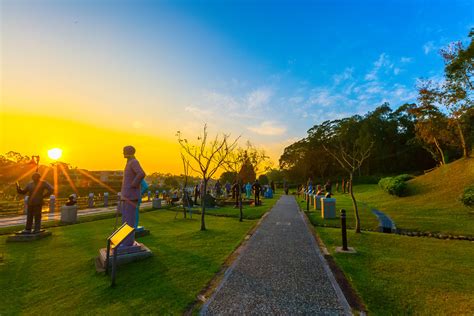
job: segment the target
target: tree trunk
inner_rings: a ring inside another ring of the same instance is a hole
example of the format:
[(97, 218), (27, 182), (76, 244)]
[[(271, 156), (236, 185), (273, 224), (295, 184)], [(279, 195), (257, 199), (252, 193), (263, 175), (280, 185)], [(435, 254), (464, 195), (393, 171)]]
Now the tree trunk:
[(444, 165), (445, 165), (445, 160), (444, 153), (435, 136), (434, 139), (433, 137), (434, 141), (434, 142), (437, 149), (441, 157), (441, 164)]
[(240, 181), (238, 187), (240, 193), (239, 198), (239, 208), (240, 214), (239, 221), (242, 222), (243, 220), (243, 215), (242, 198), (242, 187), (240, 183)]
[(349, 185), (349, 189), (351, 197), (353, 204), (354, 211), (355, 215), (356, 223), (355, 232), (357, 233), (361, 233), (360, 224), (360, 219), (357, 204), (356, 200), (353, 193), (353, 174), (351, 171), (350, 176)]
[(204, 197), (205, 199), (205, 194), (207, 191), (207, 182), (209, 181), (204, 179), (204, 183), (203, 192), (201, 192), (201, 231), (205, 231), (206, 230), (205, 221), (205, 204)]
[(465, 139), (464, 136), (464, 134), (462, 130), (461, 125), (459, 121), (460, 120), (456, 120), (456, 124), (460, 138), (462, 147), (463, 149), (463, 157), (466, 158), (468, 157), (468, 152)]

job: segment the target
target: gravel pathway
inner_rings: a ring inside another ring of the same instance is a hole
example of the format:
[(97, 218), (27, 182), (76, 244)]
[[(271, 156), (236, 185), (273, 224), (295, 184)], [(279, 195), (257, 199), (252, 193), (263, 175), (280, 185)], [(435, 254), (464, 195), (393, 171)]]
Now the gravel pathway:
[(310, 231), (305, 222), (293, 196), (282, 196), (254, 234), (248, 242), (245, 249), (239, 257), (226, 272), (223, 280), (209, 300), (205, 303), (201, 311), (201, 315), (291, 315), (295, 314), (318, 315), (339, 315), (350, 314), (350, 308), (320, 252)]

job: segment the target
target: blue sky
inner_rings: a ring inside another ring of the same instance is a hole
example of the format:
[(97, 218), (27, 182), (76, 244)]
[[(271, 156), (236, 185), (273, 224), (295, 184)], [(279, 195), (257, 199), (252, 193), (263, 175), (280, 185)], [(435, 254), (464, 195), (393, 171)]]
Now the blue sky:
[[(286, 145), (305, 136), (308, 129), (324, 120), (365, 113), (386, 101), (394, 108), (416, 100), (415, 85), (418, 77), (442, 77), (443, 64), (437, 50), (454, 40), (466, 40), (474, 19), (474, 2), (470, 1), (109, 1), (14, 1), (2, 0), (2, 104), (5, 109), (20, 108), (25, 101), (30, 112), (41, 113), (47, 112), (87, 122), (172, 138), (178, 129), (186, 133), (196, 133), (205, 121), (213, 130), (240, 135), (265, 148), (277, 159)], [(19, 100), (12, 91), (20, 91), (31, 98)]]

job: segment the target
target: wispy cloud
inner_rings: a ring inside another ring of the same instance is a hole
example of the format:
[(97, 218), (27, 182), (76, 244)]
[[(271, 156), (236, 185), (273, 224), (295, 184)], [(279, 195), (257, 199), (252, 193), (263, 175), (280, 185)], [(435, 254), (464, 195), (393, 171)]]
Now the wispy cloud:
[(287, 127), (275, 121), (263, 121), (257, 126), (255, 126), (247, 127), (247, 129), (257, 134), (261, 135), (272, 136), (276, 136), (284, 134), (287, 130)]
[(208, 109), (204, 109), (200, 107), (194, 106), (187, 106), (186, 108), (185, 106), (185, 111), (192, 114), (193, 115), (197, 118), (198, 118), (202, 120), (208, 120), (212, 118), (213, 117), (213, 113), (212, 111)]
[(425, 54), (426, 55), (430, 53), (432, 51), (436, 49), (436, 48), (433, 41), (430, 41), (426, 43), (423, 46), (423, 50)]
[(413, 58), (409, 57), (401, 57), (400, 60), (401, 63), (409, 63), (413, 61)]
[(354, 68), (350, 67), (352, 68), (346, 68), (342, 73), (334, 75), (333, 78), (334, 82), (336, 85), (339, 84), (344, 81), (348, 80), (352, 78), (352, 74), (354, 70)]
[[(379, 72), (382, 70), (386, 71), (394, 68), (394, 64), (391, 61), (389, 57), (386, 53), (381, 53), (378, 59), (374, 62), (373, 67), (365, 76), (365, 80), (370, 81), (377, 80)], [(399, 71), (398, 69), (397, 74)]]
[(273, 94), (272, 90), (268, 88), (260, 88), (250, 92), (247, 97), (247, 105), (248, 109), (254, 109), (262, 106), (267, 104), (271, 98)]

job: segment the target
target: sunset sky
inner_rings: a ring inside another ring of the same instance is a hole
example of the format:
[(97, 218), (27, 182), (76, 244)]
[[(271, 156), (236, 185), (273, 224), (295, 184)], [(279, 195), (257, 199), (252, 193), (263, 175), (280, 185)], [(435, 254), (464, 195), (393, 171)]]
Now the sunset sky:
[(63, 149), (62, 160), (76, 166), (93, 170), (124, 168), (122, 147), (131, 144), (137, 148), (137, 156), (148, 174), (154, 171), (180, 173), (182, 169), (175, 132), (179, 130), (189, 139), (207, 122), (211, 133), (223, 132), (242, 137), (267, 151), (276, 163), (285, 146), (305, 136), (308, 129), (325, 120), (365, 113), (386, 101), (394, 108), (416, 100), (415, 86), (417, 78), (440, 78), (444, 66), (437, 50), (454, 40), (466, 40), (474, 21), (474, 1), (468, 1), (210, 1), (23, 1), (1, 1), (0, 14), (1, 25), (0, 130), (0, 154), (12, 150), (29, 155), (38, 154), (45, 157), (48, 149), (58, 147)]

